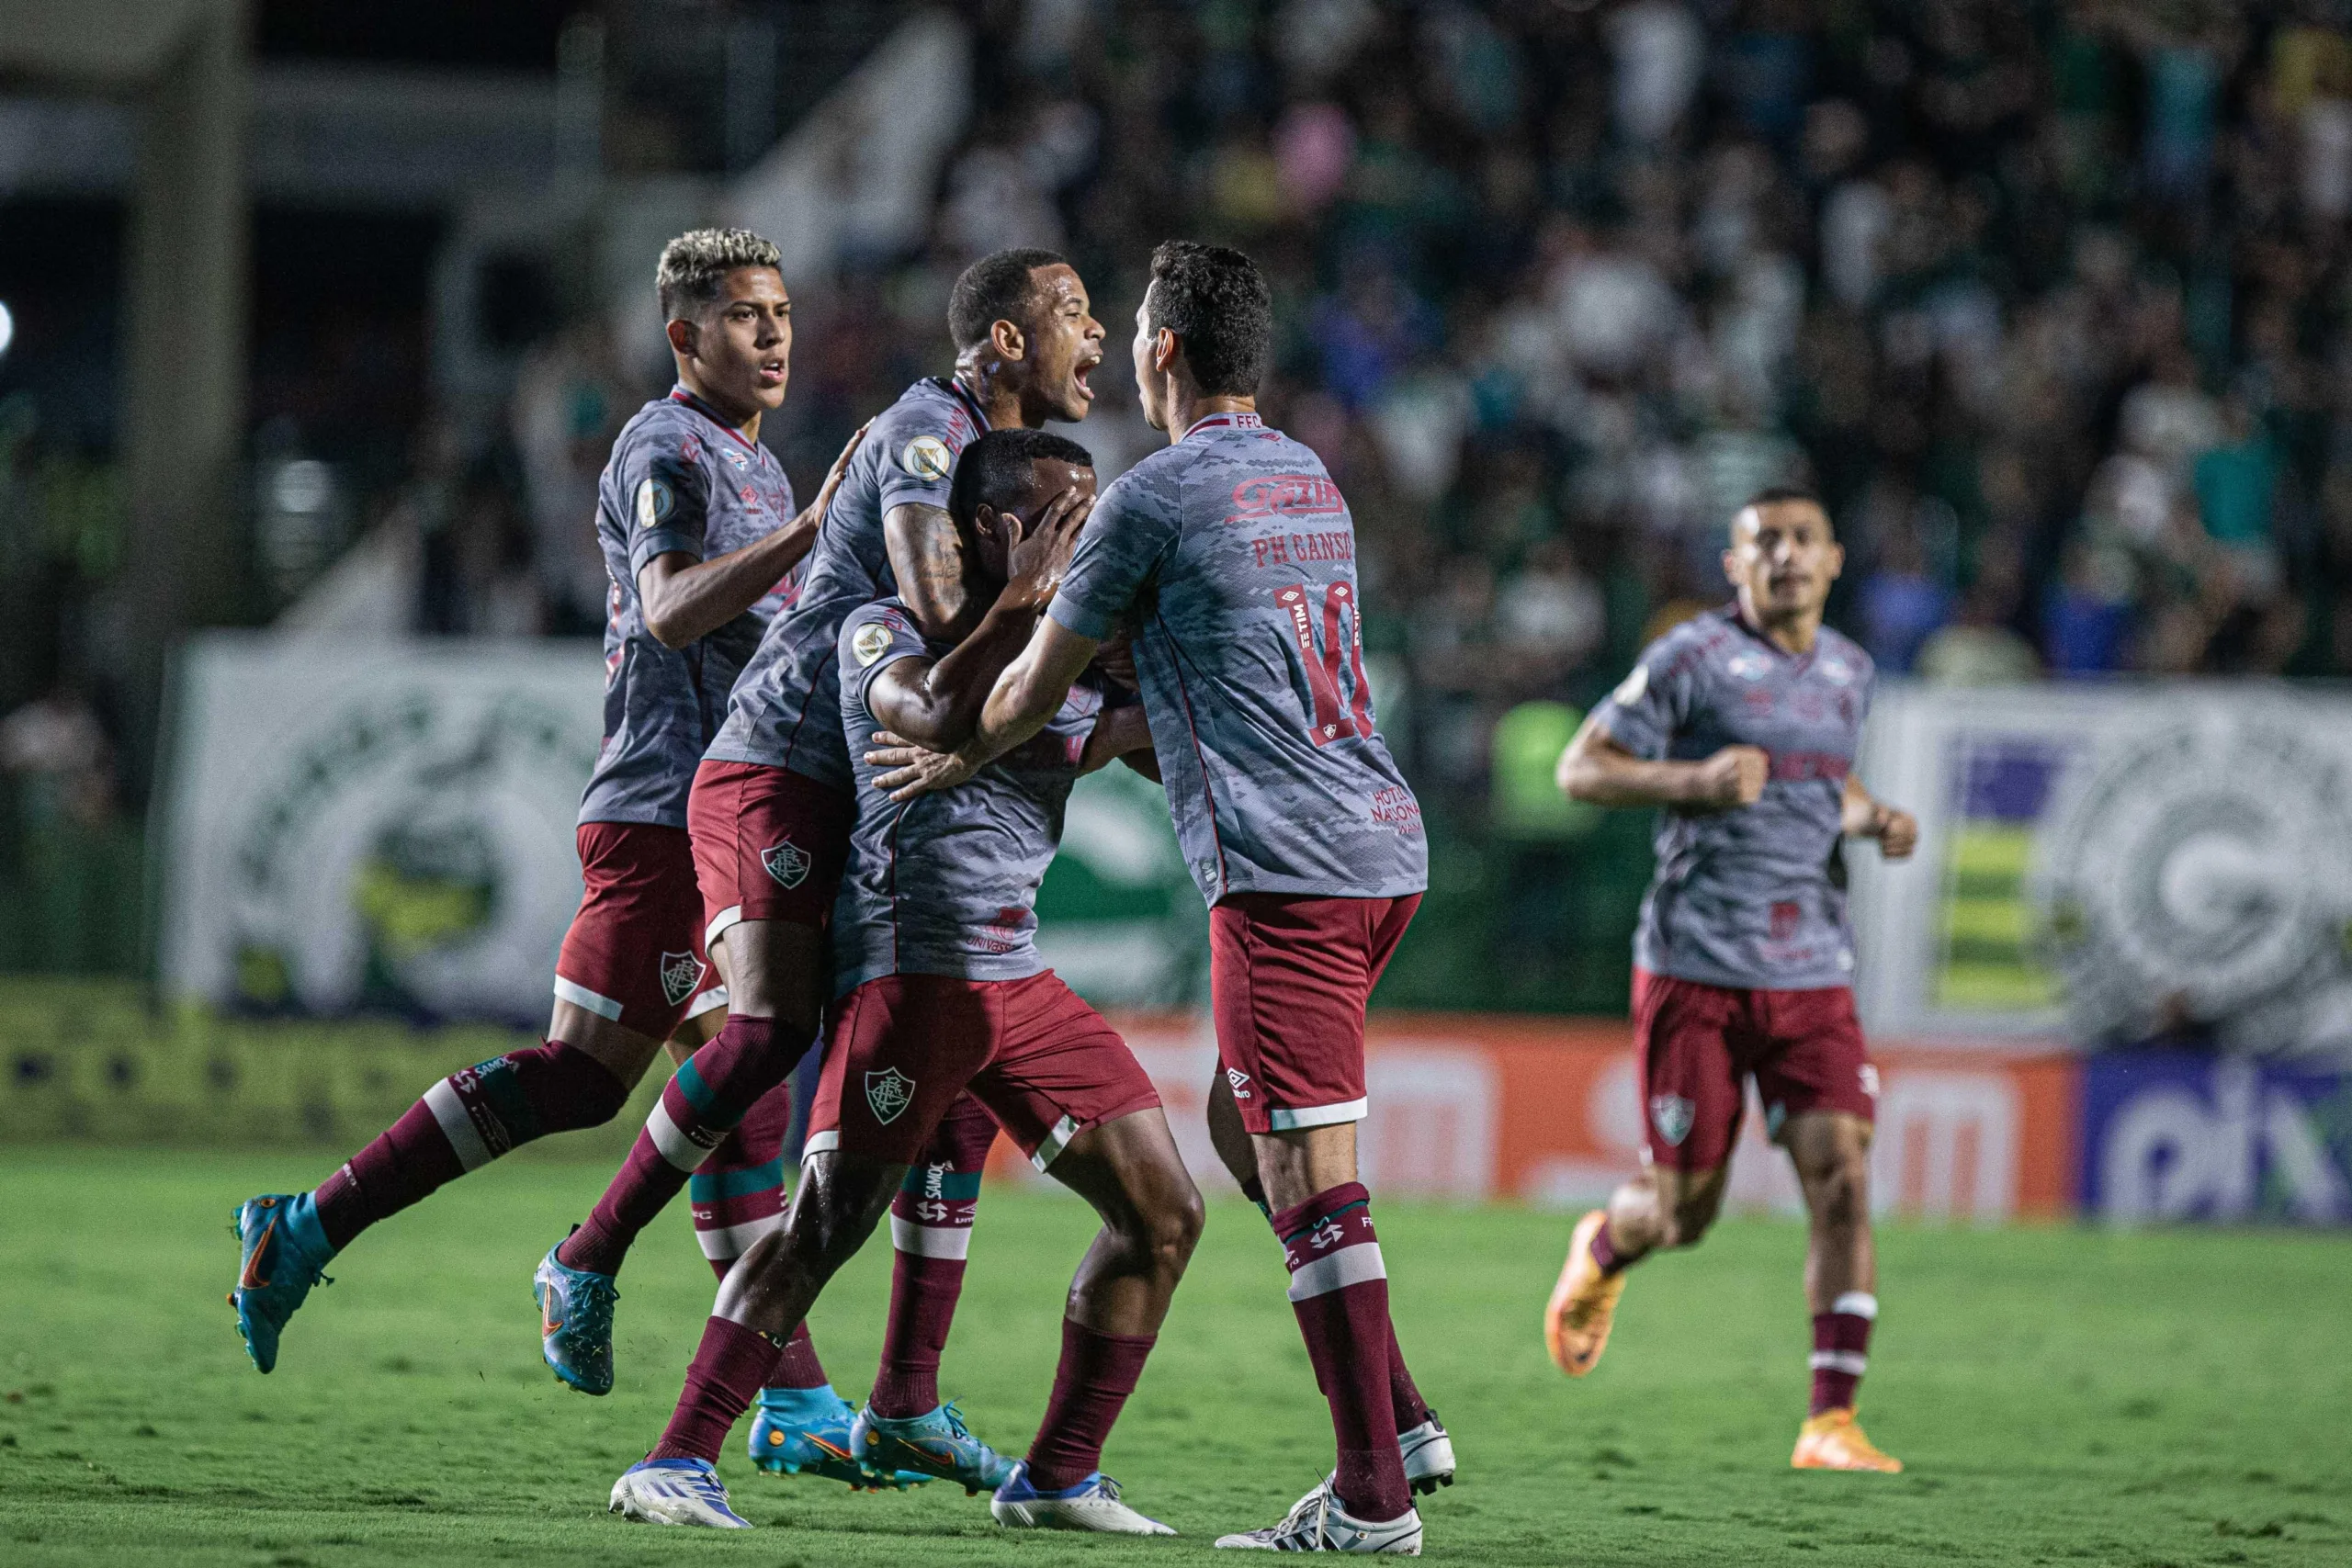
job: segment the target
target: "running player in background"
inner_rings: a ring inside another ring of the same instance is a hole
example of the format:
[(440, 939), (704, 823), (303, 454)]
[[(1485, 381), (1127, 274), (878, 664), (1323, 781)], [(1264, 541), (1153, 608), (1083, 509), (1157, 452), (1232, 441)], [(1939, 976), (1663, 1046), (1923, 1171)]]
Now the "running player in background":
[[(775, 620), (735, 687), (728, 717), (696, 772), (689, 808), (709, 945), (729, 987), (727, 1026), (673, 1077), (628, 1158), (586, 1221), (543, 1261), (537, 1288), (550, 1299), (607, 1292), (631, 1242), (752, 1105), (788, 1074), (815, 1036), (828, 972), (825, 937), (854, 809), (852, 771), (839, 720), (834, 645), (844, 617), (876, 598), (897, 594), (927, 636), (959, 639), (973, 630), (996, 592), (967, 558), (947, 506), (956, 456), (982, 432), (1084, 419), (1103, 335), (1076, 271), (1051, 252), (1016, 249), (982, 258), (956, 280), (948, 316), (959, 359), (952, 378), (920, 380), (873, 423), (821, 526), (797, 604)], [(1010, 1468), (938, 1396), (937, 1368), (958, 1292), (981, 1167), (996, 1129), (976, 1104), (952, 1109), (911, 1176), (892, 1227), (898, 1259), (881, 1368), (869, 1400), (870, 1438), (906, 1438), (936, 1474), (941, 1453), (953, 1456), (948, 1477), (993, 1490)], [(548, 1308), (545, 1356), (558, 1369), (610, 1360), (610, 1314), (572, 1315)]]
[[(838, 459), (815, 503), (796, 514), (788, 479), (757, 436), (763, 414), (782, 405), (788, 381), (792, 309), (771, 243), (743, 231), (696, 231), (665, 246), (655, 278), (679, 381), (624, 427), (603, 478), (596, 524), (611, 578), (605, 739), (581, 808), (577, 838), (586, 893), (560, 952), (547, 1043), (477, 1065), (446, 1079), (311, 1194), (258, 1196), (238, 1210), (243, 1270), (233, 1300), (250, 1356), (265, 1373), (274, 1368), (280, 1333), (327, 1261), (366, 1228), (528, 1141), (609, 1120), (667, 1039), (681, 1055), (708, 1036), (727, 1000), (706, 959), (686, 818), (686, 789), (737, 674), (784, 604), (856, 443)], [(728, 1195), (696, 1228), (721, 1273), (753, 1228), (781, 1213), (780, 1147), (791, 1106), (782, 1096), (752, 1116), (716, 1157)], [(609, 1362), (579, 1374), (590, 1393), (609, 1388)]]
[(1172, 442), (1117, 480), (1102, 498), (1050, 615), (992, 694), (978, 735), (908, 787), (940, 787), (1039, 732), (1114, 626), (1135, 624), (1134, 660), (1180, 844), (1211, 909), (1213, 1007), (1221, 1060), (1291, 1271), (1289, 1293), (1337, 1434), (1337, 1469), (1273, 1528), (1220, 1538), (1220, 1547), (1419, 1553), (1422, 1534), (1401, 1451), (1393, 1388), (1405, 1378), (1388, 1317), (1387, 1277), (1356, 1164), (1355, 1122), (1365, 1114), (1364, 1005), (1426, 888), (1427, 856), (1418, 806), (1377, 734), (1363, 664), (1351, 514), (1316, 454), (1263, 424), (1253, 410), (1272, 343), (1271, 294), (1254, 264), (1234, 250), (1172, 242), (1156, 251), (1132, 349), (1146, 418)]
[(1812, 1404), (1792, 1459), (1795, 1467), (1895, 1472), (1901, 1463), (1873, 1447), (1854, 1418), (1877, 1302), (1867, 1179), (1877, 1083), (1853, 1006), (1840, 837), (1876, 838), (1886, 860), (1907, 858), (1917, 840), (1914, 818), (1873, 799), (1852, 771), (1874, 678), (1868, 654), (1823, 623), (1824, 604), (1844, 561), (1824, 508), (1799, 491), (1767, 490), (1736, 514), (1723, 564), (1737, 602), (1668, 632), (1588, 718), (1561, 758), (1558, 783), (1571, 797), (1603, 806), (1657, 806), (1657, 873), (1636, 931), (1633, 1009), (1647, 1128), (1643, 1170), (1578, 1224), (1544, 1321), (1550, 1353), (1570, 1377), (1589, 1374), (1603, 1350), (1628, 1267), (1657, 1248), (1695, 1245), (1718, 1213), (1743, 1108), (1743, 1080), (1754, 1077), (1771, 1138), (1790, 1153), (1811, 1222), (1804, 1276), (1814, 1325)]
[[(789, 1330), (868, 1236), (936, 1123), (967, 1087), (1038, 1167), (1090, 1200), (1104, 1222), (1068, 1294), (1059, 1372), (1031, 1453), (996, 1490), (990, 1512), (1005, 1527), (1172, 1534), (1125, 1504), (1099, 1467), (1101, 1448), (1138, 1377), (1198, 1234), (1202, 1209), (1148, 1077), (1114, 1032), (1045, 966), (1035, 947), (1034, 897), (1054, 852), (1075, 777), (1150, 740), (1138, 708), (1106, 708), (1098, 688), (1072, 685), (1042, 734), (955, 788), (899, 802), (872, 785), (876, 763), (861, 765), (856, 820), (832, 938), (836, 995), (800, 1191), (785, 1227), (758, 1242), (728, 1279), (662, 1441), (614, 1485), (612, 1509), (655, 1522), (741, 1529), (711, 1463)], [(837, 640), (839, 724), (858, 749), (879, 728), (942, 747), (966, 739), (1000, 671), (1026, 644), (1092, 498), (1091, 461), (1081, 447), (1042, 432), (994, 431), (966, 449), (956, 471), (954, 513), (968, 533), (966, 558), (1005, 588), (973, 634), (956, 645), (924, 637), (903, 602), (888, 598), (851, 614)]]

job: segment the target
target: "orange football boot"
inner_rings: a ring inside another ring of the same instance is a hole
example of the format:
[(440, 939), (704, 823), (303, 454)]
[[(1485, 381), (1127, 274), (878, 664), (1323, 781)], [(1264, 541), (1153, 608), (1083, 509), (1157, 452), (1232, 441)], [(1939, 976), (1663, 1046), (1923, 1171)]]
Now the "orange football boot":
[(1807, 1419), (1803, 1425), (1791, 1461), (1792, 1468), (1858, 1471), (1894, 1473), (1904, 1470), (1903, 1462), (1876, 1449), (1859, 1425), (1851, 1407), (1826, 1411)]
[(1574, 1378), (1587, 1375), (1597, 1364), (1609, 1337), (1615, 1309), (1625, 1284), (1625, 1271), (1605, 1276), (1589, 1253), (1593, 1238), (1606, 1221), (1606, 1211), (1595, 1210), (1586, 1214), (1575, 1227), (1566, 1258), (1545, 1311), (1544, 1328), (1549, 1355), (1565, 1373)]

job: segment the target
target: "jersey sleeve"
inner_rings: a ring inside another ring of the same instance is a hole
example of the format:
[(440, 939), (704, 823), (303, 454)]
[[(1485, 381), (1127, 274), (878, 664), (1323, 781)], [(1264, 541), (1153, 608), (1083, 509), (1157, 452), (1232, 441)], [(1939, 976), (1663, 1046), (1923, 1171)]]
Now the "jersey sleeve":
[(853, 613), (844, 622), (838, 644), (840, 683), (845, 706), (853, 704), (872, 712), (867, 700), (870, 684), (876, 676), (899, 660), (910, 657), (929, 657), (929, 649), (910, 618), (897, 608), (871, 604)]
[(1103, 494), (1087, 522), (1073, 558), (1047, 614), (1073, 634), (1100, 640), (1110, 633), (1176, 546), (1182, 513), (1172, 499), (1132, 473), (1114, 482)]
[(699, 561), (705, 558), (709, 513), (709, 478), (700, 459), (686, 451), (684, 432), (659, 430), (641, 435), (621, 457), (622, 494), (629, 509), (629, 567), (633, 576), (656, 556), (682, 552)]
[(897, 416), (885, 419), (877, 448), (878, 502), (883, 517), (897, 504), (915, 503), (947, 509), (957, 447), (951, 446), (946, 422), (919, 406), (891, 411)]
[(1668, 637), (1650, 645), (1623, 681), (1592, 710), (1595, 720), (1615, 743), (1640, 758), (1656, 761), (1666, 756), (1674, 736), (1686, 726), (1690, 716), (1696, 663), (1683, 639)]

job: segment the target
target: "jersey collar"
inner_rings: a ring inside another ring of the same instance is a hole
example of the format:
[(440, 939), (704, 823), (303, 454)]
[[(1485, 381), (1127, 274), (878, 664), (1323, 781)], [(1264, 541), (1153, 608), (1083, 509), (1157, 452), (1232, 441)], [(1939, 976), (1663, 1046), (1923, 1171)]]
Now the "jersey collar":
[(748, 438), (714, 408), (680, 383), (674, 386), (669, 394), (670, 400), (693, 410), (715, 424), (737, 443), (756, 455), (764, 455), (759, 444)]
[(1205, 415), (1193, 423), (1179, 439), (1179, 444), (1191, 439), (1197, 434), (1227, 428), (1243, 430), (1264, 429), (1263, 421), (1256, 412), (1244, 411), (1228, 411)]
[(986, 434), (993, 428), (978, 401), (956, 377), (938, 378), (972, 417), (979, 433)]
[(1779, 661), (1799, 671), (1807, 668), (1821, 649), (1822, 637), (1828, 628), (1825, 626), (1817, 630), (1813, 647), (1801, 654), (1791, 653), (1747, 620), (1736, 599), (1724, 606), (1720, 613), (1726, 622)]

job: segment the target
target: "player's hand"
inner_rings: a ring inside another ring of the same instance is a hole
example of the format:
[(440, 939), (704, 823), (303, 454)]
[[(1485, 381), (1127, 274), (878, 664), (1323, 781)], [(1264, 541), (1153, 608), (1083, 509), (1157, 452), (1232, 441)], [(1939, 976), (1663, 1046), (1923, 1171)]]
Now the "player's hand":
[(847, 466), (870, 428), (870, 421), (855, 430), (829, 469), (817, 495), (802, 512), (799, 518), (812, 527), (820, 522), (844, 479)]
[(1095, 669), (1113, 682), (1131, 692), (1139, 690), (1139, 680), (1134, 660), (1132, 632), (1123, 627), (1114, 631), (1099, 645), (1091, 661)]
[(1005, 514), (1008, 530), (1008, 580), (1005, 592), (1035, 608), (1043, 609), (1057, 591), (1074, 551), (1084, 523), (1097, 498), (1073, 485), (1056, 495), (1032, 527), (1025, 527), (1018, 515)]
[(875, 781), (875, 787), (887, 793), (892, 801), (904, 803), (926, 794), (954, 787), (970, 779), (979, 769), (957, 754), (932, 751), (887, 730), (872, 734), (873, 748), (864, 754), (867, 765), (885, 770)]
[(1882, 806), (1872, 836), (1879, 840), (1883, 857), (1889, 861), (1901, 861), (1908, 858), (1916, 849), (1918, 834), (1917, 821), (1913, 815), (1901, 809)]
[(1760, 747), (1736, 743), (1722, 749), (1696, 764), (1695, 785), (1690, 804), (1703, 807), (1728, 808), (1750, 805), (1759, 799), (1770, 773), (1770, 755)]

